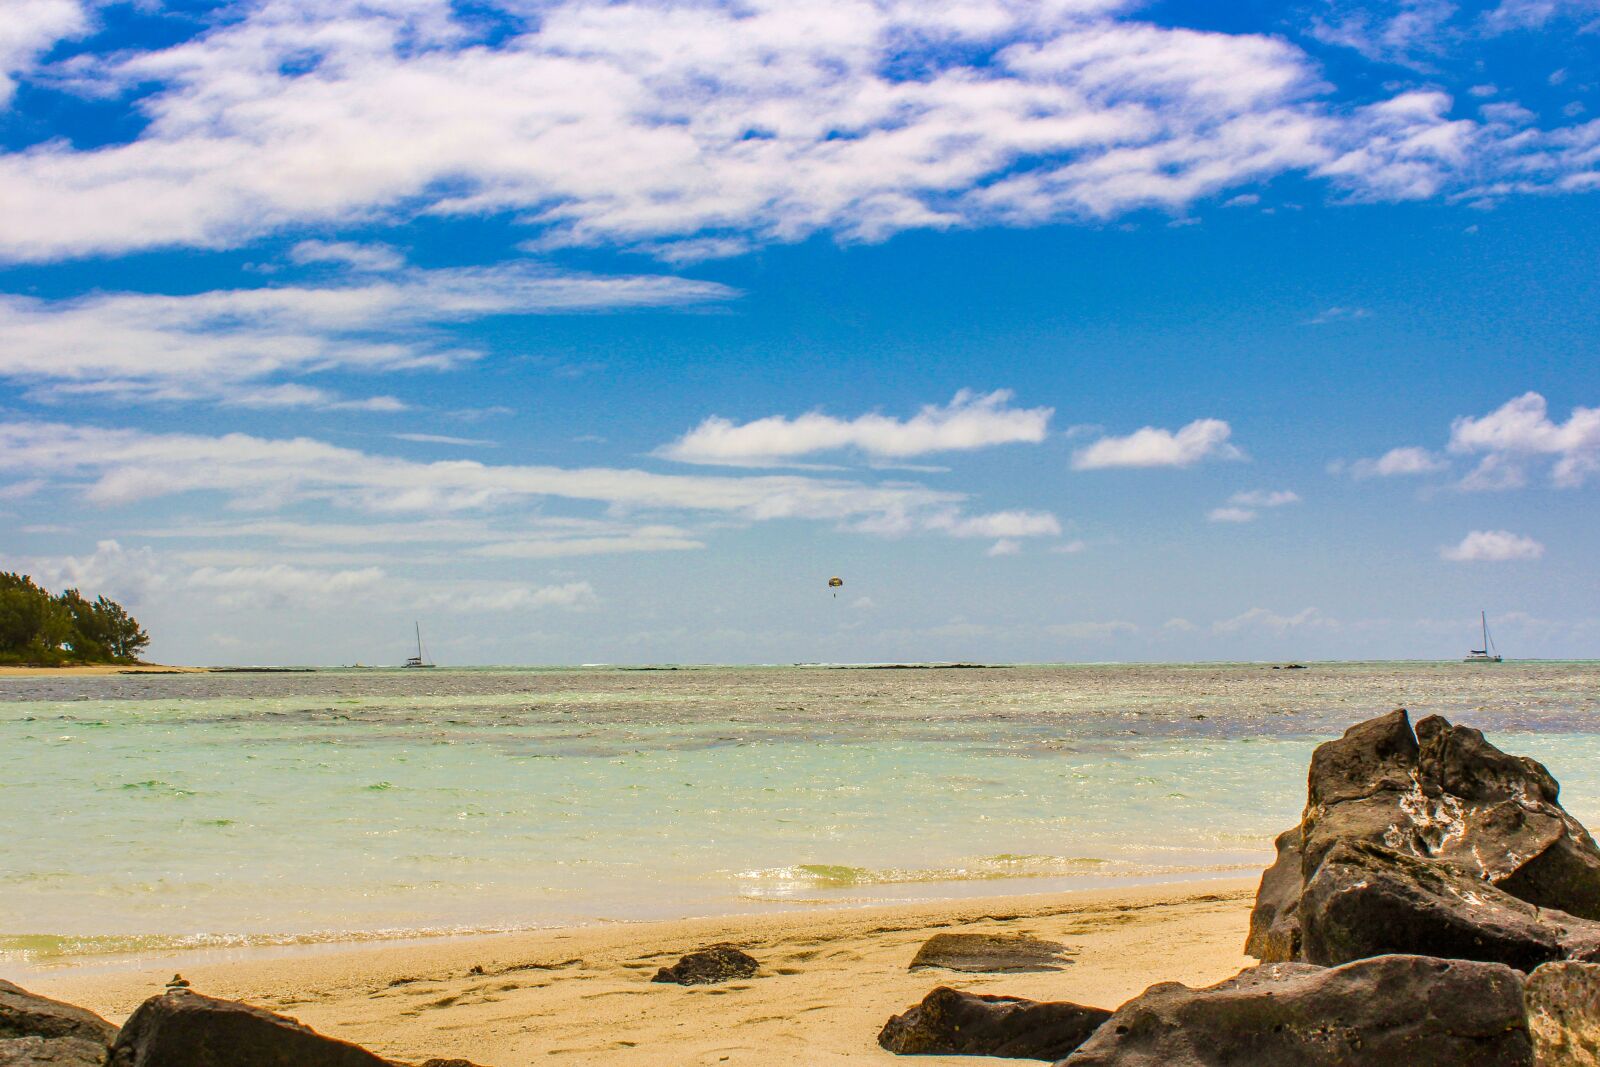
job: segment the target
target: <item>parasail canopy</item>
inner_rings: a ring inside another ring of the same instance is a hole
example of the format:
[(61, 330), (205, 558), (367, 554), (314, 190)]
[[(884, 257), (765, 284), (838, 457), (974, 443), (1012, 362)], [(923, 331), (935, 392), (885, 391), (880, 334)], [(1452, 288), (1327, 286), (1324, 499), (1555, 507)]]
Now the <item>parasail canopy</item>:
[(830, 578), (827, 583), (830, 588), (836, 589), (842, 587), (844, 583), (842, 578), (836, 576)]

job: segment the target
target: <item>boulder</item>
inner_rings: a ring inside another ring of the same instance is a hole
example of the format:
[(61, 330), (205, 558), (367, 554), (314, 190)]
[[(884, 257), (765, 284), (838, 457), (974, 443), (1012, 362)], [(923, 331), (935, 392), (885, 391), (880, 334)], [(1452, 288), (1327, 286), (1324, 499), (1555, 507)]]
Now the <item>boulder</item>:
[(1172, 983), (1158, 984), (1123, 1006), (1059, 1067), (1387, 1067), (1532, 1067), (1533, 1055), (1522, 1007), (1522, 975), (1504, 965), (1391, 954), (1327, 969), (1301, 963), (1264, 964), (1203, 990)]
[(902, 1015), (892, 1016), (878, 1037), (879, 1045), (890, 1052), (906, 1055), (964, 1055), (1055, 1060), (1067, 1056), (1087, 1039), (1113, 1013), (1068, 1002), (1037, 1002), (1015, 997), (974, 994), (939, 986)]
[(971, 973), (1019, 973), (1059, 970), (1073, 962), (1065, 956), (1071, 951), (1064, 945), (1023, 935), (1002, 935), (975, 933), (941, 933), (933, 936), (921, 947), (909, 966), (911, 970), (934, 967)]
[(389, 1062), (355, 1045), (316, 1033), (295, 1020), (244, 1003), (209, 997), (183, 988), (145, 1000), (125, 1022), (112, 1048), (111, 1067), (390, 1067)]
[(0, 1067), (104, 1067), (117, 1030), (114, 1025), (85, 1009), (36, 995), (0, 979)]
[(1600, 1067), (1600, 964), (1564, 961), (1543, 965), (1529, 975), (1524, 987), (1524, 1000), (1536, 1067)]
[(1600, 959), (1600, 923), (1531, 905), (1447, 864), (1433, 863), (1367, 842), (1338, 843), (1325, 857), (1300, 899), (1301, 955), (1308, 962), (1327, 965), (1393, 952), (1497, 962), (1526, 971), (1555, 959)]
[(759, 969), (759, 962), (736, 946), (724, 943), (711, 946), (705, 949), (683, 956), (675, 966), (660, 968), (651, 981), (658, 983), (674, 983), (682, 985), (714, 984), (730, 980), (753, 977)]
[(1263, 962), (1281, 962), (1298, 959), (1300, 948), (1298, 907), (1304, 884), (1302, 873), (1301, 829), (1297, 826), (1281, 833), (1275, 841), (1276, 860), (1264, 873), (1251, 915), (1245, 953)]
[[(1539, 908), (1564, 911), (1567, 918), (1600, 919), (1600, 849), (1585, 829), (1558, 804), (1559, 785), (1544, 767), (1532, 759), (1502, 753), (1473, 728), (1454, 726), (1437, 715), (1421, 720), (1414, 731), (1403, 709), (1352, 726), (1342, 737), (1317, 747), (1308, 773), (1308, 800), (1299, 826), (1277, 837), (1277, 859), (1264, 875), (1251, 921), (1246, 950), (1264, 962), (1309, 959), (1301, 947), (1306, 892), (1326, 857), (1341, 844), (1369, 844), (1451, 870)], [(1414, 945), (1384, 944), (1378, 931), (1377, 951), (1411, 951)]]

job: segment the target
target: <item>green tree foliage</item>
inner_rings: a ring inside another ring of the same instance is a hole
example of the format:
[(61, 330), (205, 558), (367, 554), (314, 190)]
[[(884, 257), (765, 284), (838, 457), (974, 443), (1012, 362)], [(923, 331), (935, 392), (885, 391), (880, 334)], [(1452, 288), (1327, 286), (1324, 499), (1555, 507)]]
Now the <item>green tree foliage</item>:
[(133, 662), (148, 643), (148, 635), (122, 606), (102, 596), (91, 602), (75, 589), (69, 589), (57, 596), (34, 583), (30, 576), (0, 571), (0, 663), (52, 665), (75, 663), (102, 663)]

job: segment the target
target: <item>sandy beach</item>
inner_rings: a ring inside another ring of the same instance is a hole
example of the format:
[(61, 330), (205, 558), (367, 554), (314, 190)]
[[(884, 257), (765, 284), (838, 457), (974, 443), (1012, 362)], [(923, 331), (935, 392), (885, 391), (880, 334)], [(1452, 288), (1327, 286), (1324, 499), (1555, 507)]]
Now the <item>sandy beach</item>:
[(94, 664), (58, 667), (12, 666), (0, 665), (0, 677), (53, 677), (98, 676), (125, 674), (179, 674), (206, 673), (209, 668), (150, 664)]
[[(1232, 879), (1077, 893), (573, 928), (214, 963), (178, 956), (151, 959), (135, 968), (20, 975), (23, 984), (40, 993), (84, 1005), (117, 1022), (179, 970), (201, 992), (260, 1004), (396, 1059), (459, 1056), (493, 1067), (560, 1061), (589, 1064), (773, 1065), (890, 1062), (874, 1040), (884, 1022), (942, 984), (962, 989), (1114, 1007), (1156, 982), (1174, 980), (1198, 986), (1225, 979), (1252, 962), (1241, 954), (1255, 880)], [(906, 969), (918, 948), (937, 931), (1022, 933), (1064, 943), (1075, 953), (1072, 964), (1058, 971), (993, 975)], [(691, 950), (723, 940), (741, 945), (763, 964), (757, 978), (691, 988), (650, 982), (655, 970)], [(931, 1066), (973, 1062), (965, 1057), (918, 1057)]]

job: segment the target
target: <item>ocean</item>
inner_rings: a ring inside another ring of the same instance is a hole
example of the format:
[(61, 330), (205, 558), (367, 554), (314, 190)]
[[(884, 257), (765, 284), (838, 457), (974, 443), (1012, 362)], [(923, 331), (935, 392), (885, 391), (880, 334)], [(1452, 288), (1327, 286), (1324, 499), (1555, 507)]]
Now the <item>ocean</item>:
[(821, 667), (356, 670), (0, 679), (0, 963), (17, 972), (175, 949), (299, 945), (767, 910), (1029, 892), (1256, 873), (1271, 857), (1271, 838), (1299, 817), (1310, 750), (1352, 723), (1398, 706), (1482, 728), (1503, 749), (1540, 758), (1562, 782), (1564, 805), (1586, 824), (1600, 827), (1600, 663), (1317, 663), (1296, 671), (1259, 664), (1027, 666), (977, 669), (849, 669)]

